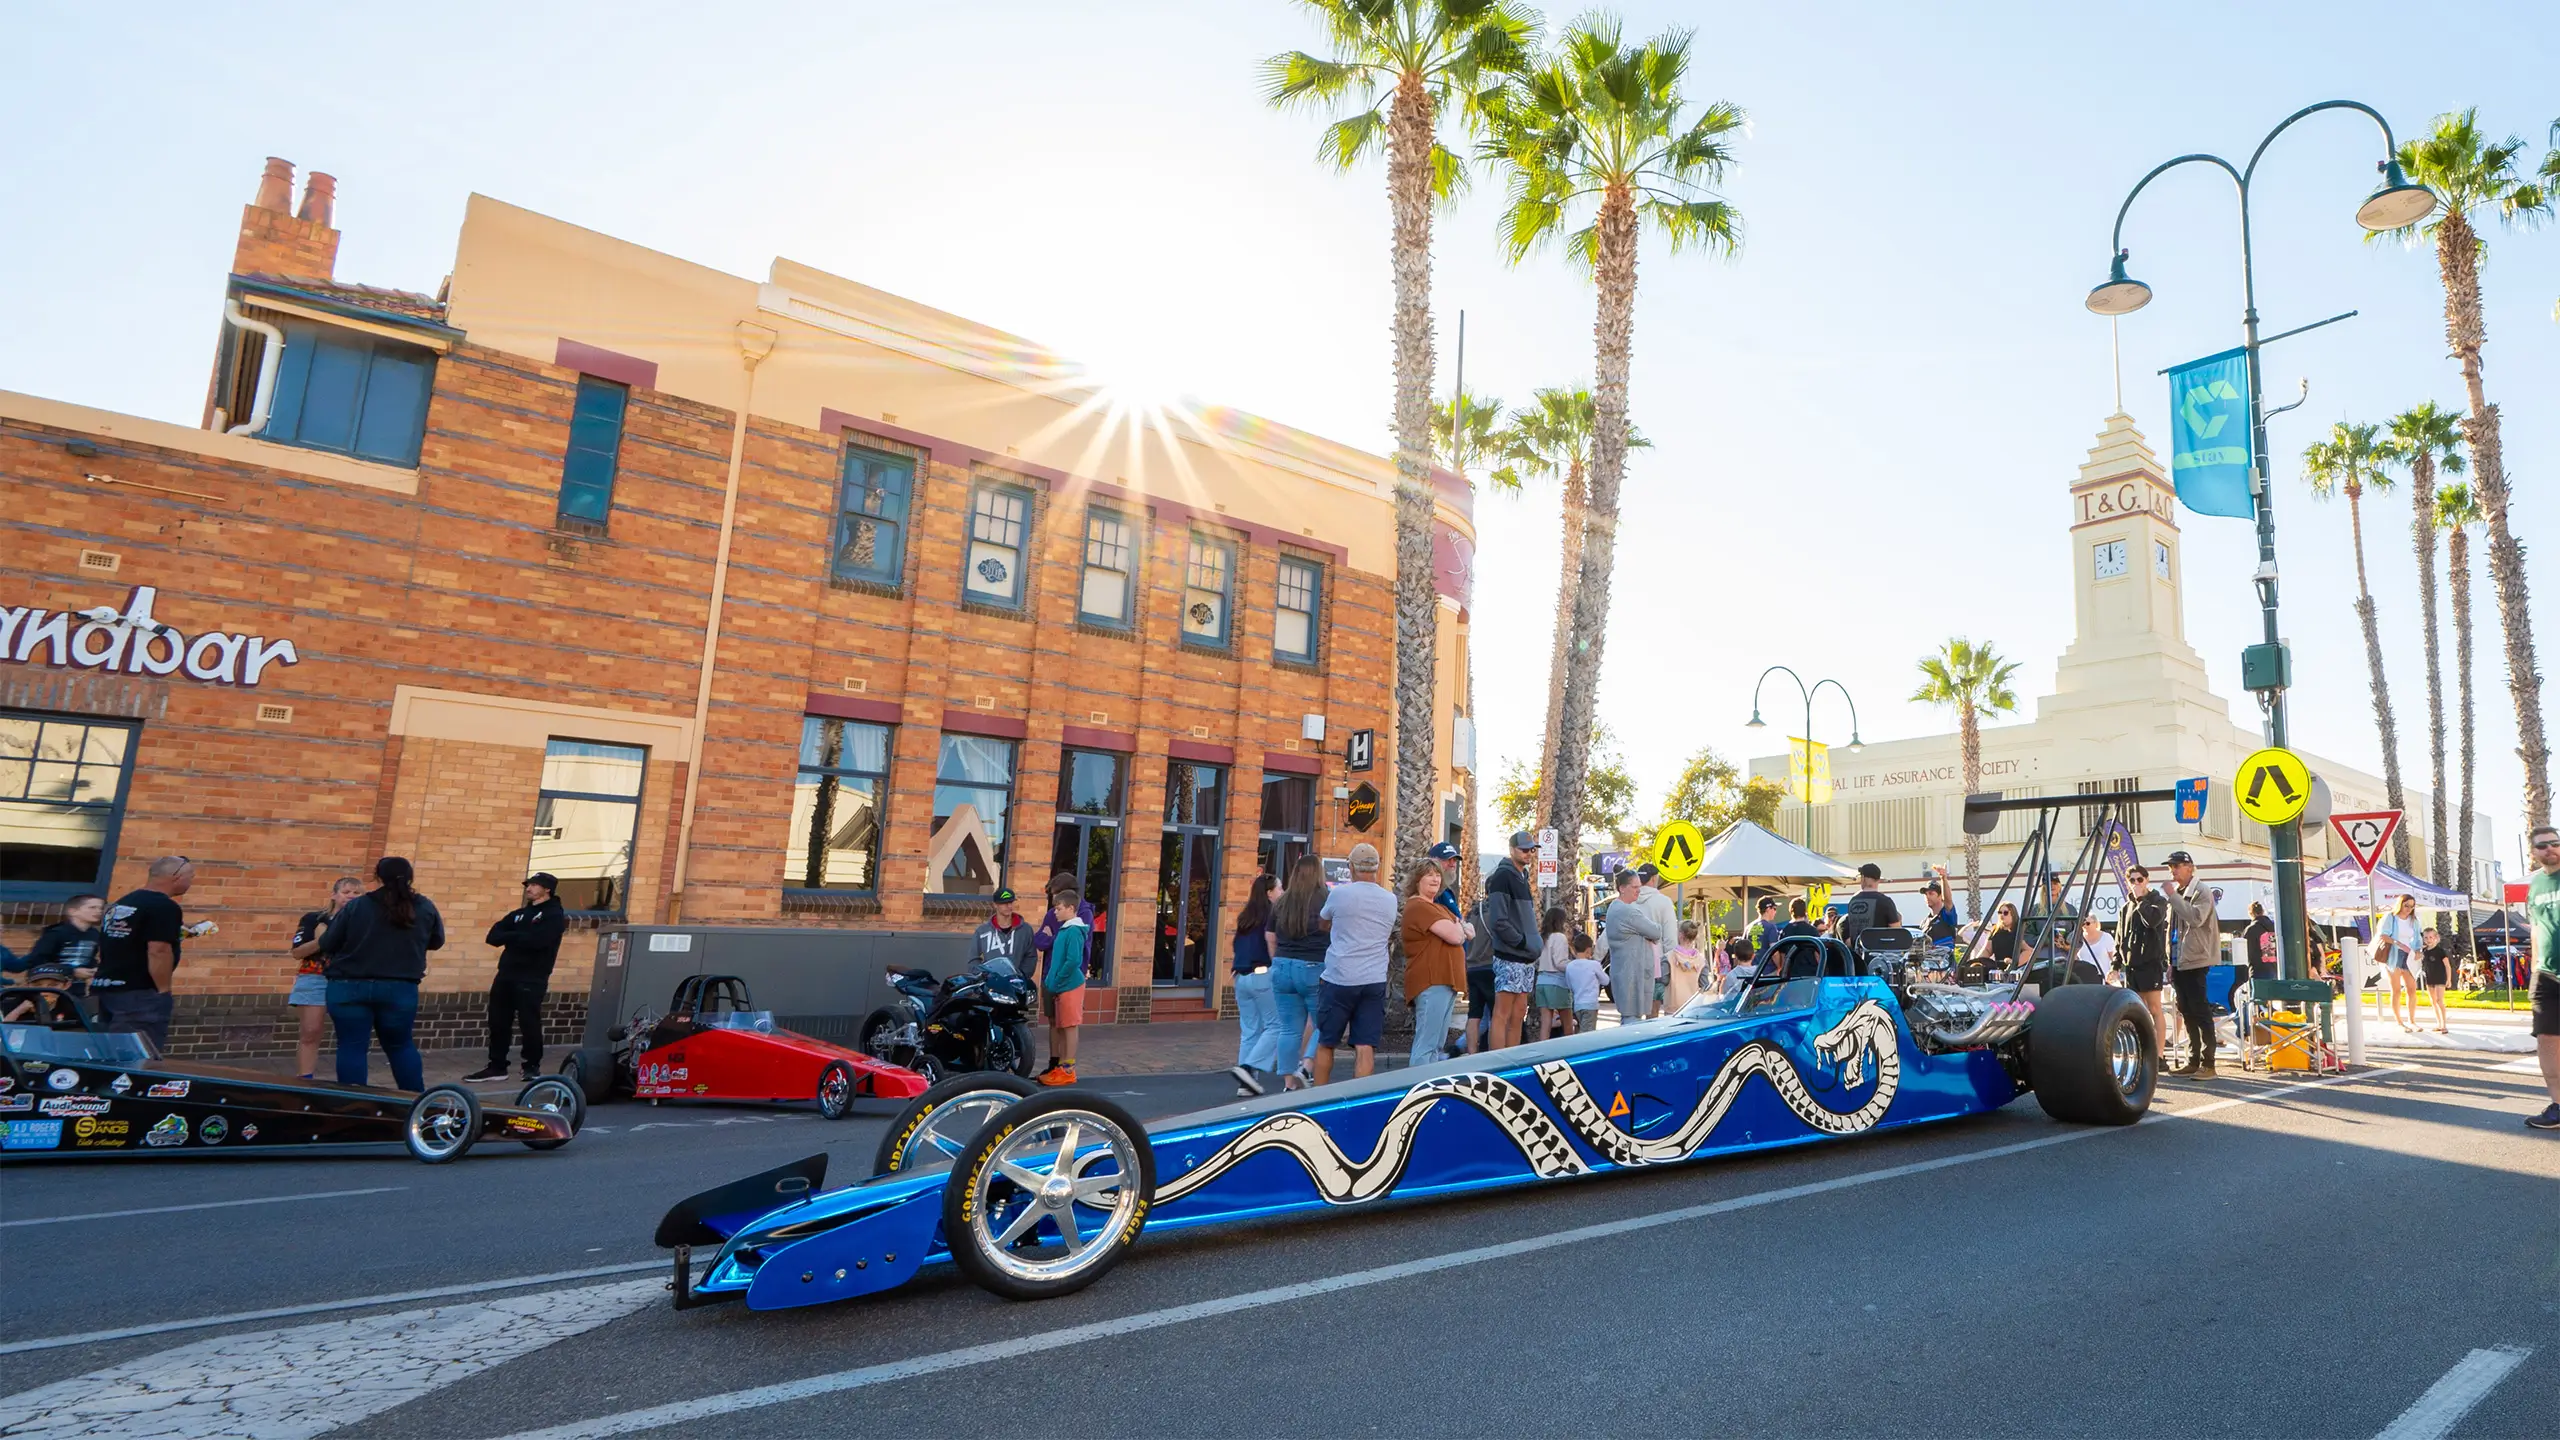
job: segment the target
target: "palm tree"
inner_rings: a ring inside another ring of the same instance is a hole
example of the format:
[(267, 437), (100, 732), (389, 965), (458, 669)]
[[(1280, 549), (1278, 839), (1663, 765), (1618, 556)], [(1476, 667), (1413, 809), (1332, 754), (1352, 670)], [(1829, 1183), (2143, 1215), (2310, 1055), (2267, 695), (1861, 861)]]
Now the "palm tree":
[(2394, 417), (2389, 423), (2388, 457), (2410, 469), (2414, 521), (2413, 541), (2417, 558), (2428, 697), (2432, 800), (2429, 850), (2430, 880), (2441, 888), (2448, 883), (2448, 798), (2446, 784), (2446, 739), (2440, 661), (2436, 563), (2437, 548), (2436, 475), (2463, 473), (2459, 419), (2428, 400)]
[(2412, 181), (2431, 187), (2443, 204), (2432, 220), (2394, 233), (2406, 237), (2422, 234), (2434, 241), (2445, 293), (2447, 337), (2464, 377), (2469, 408), (2463, 424), (2475, 481), (2475, 500), (2488, 532), (2488, 561), (2504, 634), (2509, 690), (2515, 710), (2524, 780), (2524, 818), (2528, 827), (2548, 823), (2551, 816), (2549, 764), (2523, 554), (2508, 525), (2509, 487), (2503, 467), (2498, 410), (2486, 400), (2481, 361), (2484, 332), (2478, 271), (2485, 244), (2474, 222), (2477, 215), (2494, 214), (2509, 228), (2528, 224), (2551, 213), (2551, 191), (2520, 177), (2516, 163), (2524, 143), (2515, 136), (2492, 144), (2478, 127), (2475, 110), (2438, 116), (2429, 135), (2402, 144), (2397, 159)]
[[(1512, 413), (1497, 439), (1504, 462), (1490, 477), (1498, 487), (1517, 493), (1529, 477), (1556, 477), (1562, 481), (1560, 580), (1551, 648), (1548, 690), (1535, 817), (1539, 827), (1550, 823), (1558, 736), (1561, 732), (1566, 676), (1566, 659), (1587, 516), (1588, 466), (1595, 408), (1590, 389), (1553, 387), (1534, 391), (1532, 404)], [(1629, 449), (1650, 447), (1630, 425), (1626, 442)]]
[[(1482, 458), (1498, 452), (1502, 401), (1460, 389), (1450, 402), (1433, 406), (1432, 420), (1435, 454), (1464, 483), (1470, 483), (1466, 466), (1470, 458)], [(1477, 774), (1481, 764), (1470, 763), (1463, 786), (1460, 849), (1470, 858), (1480, 853)], [(1471, 914), (1481, 897), (1481, 867), (1468, 862), (1459, 869), (1457, 885), (1461, 907)], [(1465, 649), (1463, 716), (1475, 723), (1472, 643)], [(1503, 488), (1497, 475), (1497, 488)]]
[[(1957, 713), (1961, 740), (1961, 766), (1965, 794), (1980, 790), (1980, 716), (2014, 713), (2018, 704), (2012, 681), (2018, 665), (2001, 658), (1988, 642), (1978, 645), (1960, 637), (1947, 639), (1938, 651), (1918, 660), (1923, 681), (1910, 697), (1914, 702), (1954, 707)], [(1980, 919), (1980, 837), (1968, 832), (1964, 841), (1968, 915)]]
[(1535, 16), (1509, 0), (1302, 0), (1326, 29), (1328, 57), (1293, 50), (1264, 62), (1266, 96), (1277, 107), (1350, 108), (1323, 130), (1318, 157), (1344, 170), (1383, 151), (1391, 213), (1396, 453), (1396, 762), (1393, 873), (1399, 873), (1431, 845), (1437, 819), (1434, 743), (1437, 616), (1432, 540), (1435, 498), (1430, 470), (1433, 367), (1430, 282), (1432, 207), (1464, 184), (1464, 164), (1439, 141), (1440, 122), (1454, 110), (1461, 125), (1474, 123), (1487, 87), (1524, 67)]
[[(2459, 747), (2458, 776), (2459, 792), (2457, 843), (2459, 888), (2467, 896), (2472, 892), (2474, 779), (2472, 643), (2469, 549), (2470, 527), (2482, 519), (2469, 485), (2451, 482), (2437, 492), (2435, 522), (2448, 532), (2449, 589), (2455, 636)], [(2467, 903), (2457, 920), (2467, 953), (2470, 917)]]
[[(2560, 120), (2554, 120), (2548, 134), (2549, 147), (2536, 174), (2546, 197), (2560, 193)], [(2560, 322), (2560, 302), (2555, 302), (2553, 319)]]
[[(2330, 437), (2306, 447), (2303, 457), (2305, 477), (2315, 496), (2325, 500), (2342, 491), (2349, 506), (2358, 590), (2354, 608), (2360, 624), (2367, 655), (2374, 712), (2380, 736), (2388, 806), (2405, 812), (2405, 798), (2397, 751), (2396, 723), (2385, 678), (2375, 607), (2369, 591), (2362, 539), (2360, 500), (2365, 486), (2387, 491), (2393, 480), (2382, 464), (2391, 457), (2388, 442), (2382, 440), (2380, 425), (2335, 423)], [(2406, 827), (2395, 832), (2394, 856), (2397, 867), (2406, 872), (2411, 863)]]
[[(1551, 55), (1500, 90), (1489, 108), (1494, 130), (1489, 150), (1511, 174), (1500, 237), (1511, 261), (1557, 240), (1596, 275), (1595, 374), (1586, 520), (1575, 588), (1549, 820), (1565, 846), (1578, 845), (1586, 800), (1589, 750), (1609, 606), (1618, 514), (1628, 441), (1628, 387), (1639, 238), (1650, 227), (1678, 251), (1692, 247), (1729, 255), (1740, 243), (1739, 213), (1703, 188), (1720, 181), (1733, 159), (1726, 140), (1744, 124), (1740, 110), (1720, 101), (1692, 113), (1681, 91), (1691, 57), (1692, 32), (1674, 30), (1636, 47), (1626, 45), (1618, 18), (1594, 13), (1572, 23)], [(1572, 873), (1578, 856), (1567, 855), (1563, 873)]]

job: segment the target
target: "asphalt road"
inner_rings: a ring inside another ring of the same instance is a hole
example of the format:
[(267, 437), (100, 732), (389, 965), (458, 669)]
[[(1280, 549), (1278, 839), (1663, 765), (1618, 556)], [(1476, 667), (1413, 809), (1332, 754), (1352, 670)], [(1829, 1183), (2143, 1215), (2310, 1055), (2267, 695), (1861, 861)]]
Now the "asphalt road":
[[(667, 1310), (656, 1268), (59, 1345), (90, 1332), (656, 1261), (647, 1232), (682, 1193), (824, 1148), (840, 1177), (864, 1173), (889, 1106), (840, 1123), (752, 1109), (600, 1106), (589, 1135), (547, 1156), (500, 1148), (436, 1169), (400, 1158), (11, 1165), (0, 1191), (0, 1436), (234, 1434), (482, 1437), (536, 1430), (753, 1436), (980, 1433), (992, 1426), (1074, 1435), (1484, 1434), (2273, 1435), (2560, 1434), (2560, 1140), (2521, 1128), (2535, 1082), (2500, 1056), (2394, 1056), (2410, 1068), (2302, 1090), (2254, 1078), (2168, 1088), (2153, 1120), (2124, 1131), (2065, 1128), (2025, 1099), (1992, 1116), (1777, 1155), (1597, 1178), (1528, 1192), (1145, 1239), (1123, 1266), (1081, 1294), (1035, 1305), (997, 1301), (943, 1270), (891, 1295), (808, 1311)], [(66, 1401), (183, 1385), (251, 1396), (227, 1421), (137, 1405), (131, 1415), (72, 1414)], [(1225, 1100), (1223, 1078), (1164, 1076), (1097, 1083), (1146, 1115)], [(166, 1206), (212, 1207), (49, 1223), (61, 1217)]]

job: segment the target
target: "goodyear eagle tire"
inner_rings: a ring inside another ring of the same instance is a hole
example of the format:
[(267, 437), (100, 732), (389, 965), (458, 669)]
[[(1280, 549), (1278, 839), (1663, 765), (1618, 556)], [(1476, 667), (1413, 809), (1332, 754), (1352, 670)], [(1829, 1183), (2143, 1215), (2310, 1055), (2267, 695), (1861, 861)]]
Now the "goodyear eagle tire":
[(480, 1135), (483, 1114), (476, 1094), (457, 1084), (441, 1084), (425, 1090), (413, 1104), (403, 1127), (403, 1140), (410, 1153), (423, 1163), (438, 1164), (457, 1160), (469, 1151)]
[(1099, 1097), (1063, 1090), (1020, 1101), (984, 1124), (958, 1157), (944, 1189), (943, 1228), (952, 1258), (964, 1277), (1009, 1300), (1049, 1298), (1082, 1289), (1108, 1271), (1139, 1238), (1151, 1206), (1154, 1182), (1152, 1150), (1144, 1127), (1126, 1109)]
[(2041, 996), (2026, 1036), (2029, 1078), (2041, 1107), (2055, 1119), (2082, 1124), (2129, 1125), (2142, 1118), (2153, 1098), (2159, 1071), (2159, 1049), (2149, 1010), (2133, 992), (2112, 985), (2064, 985)]
[(1036, 1085), (1007, 1073), (969, 1073), (940, 1083), (909, 1102), (892, 1121), (877, 1147), (872, 1175), (947, 1168), (981, 1127), (1020, 1099), (1040, 1093)]

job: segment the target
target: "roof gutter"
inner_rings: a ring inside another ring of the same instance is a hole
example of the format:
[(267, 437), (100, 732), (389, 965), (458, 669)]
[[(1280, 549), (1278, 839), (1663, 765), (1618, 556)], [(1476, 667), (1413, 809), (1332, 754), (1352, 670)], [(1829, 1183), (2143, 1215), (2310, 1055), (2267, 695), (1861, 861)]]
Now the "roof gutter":
[(257, 435), (269, 421), (275, 381), (284, 347), (284, 338), (279, 328), (269, 323), (249, 318), (242, 310), (236, 296), (225, 299), (225, 320), (229, 325), (262, 335), (267, 343), (261, 359), (250, 417), (246, 422), (232, 427), (227, 433), (238, 435)]

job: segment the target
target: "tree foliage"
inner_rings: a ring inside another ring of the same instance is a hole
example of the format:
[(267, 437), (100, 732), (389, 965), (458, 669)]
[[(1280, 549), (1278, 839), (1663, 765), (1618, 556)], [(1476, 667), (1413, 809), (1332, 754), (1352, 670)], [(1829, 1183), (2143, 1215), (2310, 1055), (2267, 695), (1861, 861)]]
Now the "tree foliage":
[(1762, 777), (1744, 777), (1737, 766), (1711, 747), (1703, 747), (1689, 759), (1664, 800), (1657, 829), (1673, 820), (1687, 820), (1711, 838), (1738, 820), (1749, 820), (1765, 827), (1773, 825), (1786, 791), (1781, 784)]
[[(1590, 749), (1591, 760), (1587, 778), (1588, 792), (1584, 815), (1586, 833), (1596, 832), (1606, 837), (1604, 848), (1632, 848), (1645, 832), (1637, 827), (1637, 786), (1612, 733), (1604, 725), (1595, 727)], [(1495, 810), (1506, 831), (1532, 828), (1541, 778), (1532, 762), (1516, 758), (1507, 762), (1494, 791)]]

